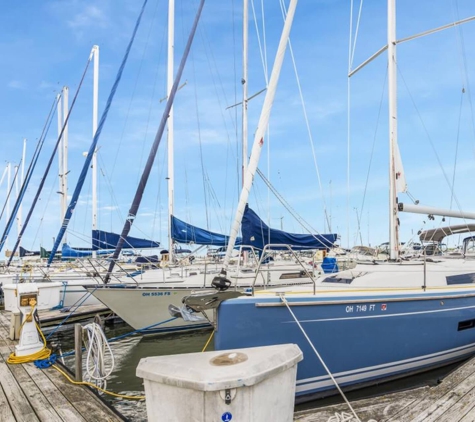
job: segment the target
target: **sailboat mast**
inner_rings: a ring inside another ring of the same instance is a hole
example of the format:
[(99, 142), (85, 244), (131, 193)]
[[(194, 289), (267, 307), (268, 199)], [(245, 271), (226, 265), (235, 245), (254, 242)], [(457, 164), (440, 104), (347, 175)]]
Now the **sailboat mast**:
[(389, 220), (390, 224), (389, 229), (390, 259), (394, 260), (398, 259), (399, 253), (398, 224), (398, 213), (396, 187), (395, 152), (397, 145), (397, 89), (396, 46), (396, 0), (388, 0), (388, 87), (389, 109), (389, 210)]
[(191, 31), (189, 36), (171, 89), (163, 113), (160, 123), (138, 186), (118, 242), (110, 262), (106, 276), (104, 278), (104, 283), (108, 283), (115, 264), (116, 259), (118, 258), (126, 239), (138, 212), (143, 195), (155, 158), (161, 139), (166, 127), (167, 120), (169, 117), (171, 109), (183, 72), (196, 31), (201, 14), (204, 6), (205, 0), (201, 0), (199, 5)]
[[(174, 130), (173, 132), (174, 126), (173, 105), (170, 109), (167, 125), (168, 135), (168, 219), (168, 234), (169, 256), (170, 263), (174, 261), (173, 245), (171, 220), (174, 213)], [(167, 97), (169, 98), (173, 86), (174, 66), (174, 16), (175, 0), (169, 0), (168, 23), (168, 50), (167, 85)]]
[[(92, 127), (93, 140), (97, 132), (98, 122), (98, 94), (99, 72), (99, 46), (94, 45), (91, 52), (91, 56), (94, 58), (93, 73), (93, 104)], [(97, 230), (97, 149), (93, 152), (92, 163), (92, 230)], [(98, 255), (94, 249), (92, 255), (94, 259)]]
[(248, 76), (248, 0), (243, 0), (243, 56), (242, 83), (242, 183), (244, 186), (244, 178), (247, 170), (248, 154), (248, 121), (247, 110), (248, 100), (247, 102), (248, 94), (248, 82), (247, 84)]
[[(61, 222), (64, 216), (65, 211), (63, 207), (63, 168), (62, 145), (62, 138), (61, 138), (58, 150), (58, 162), (59, 190), (58, 192), (60, 196), (59, 198), (60, 204), (60, 217), (59, 221)], [(63, 123), (62, 110), (63, 107), (62, 103), (63, 99), (62, 98), (62, 90), (61, 93), (57, 95), (57, 115), (58, 137), (62, 132)]]
[[(25, 168), (26, 152), (26, 148), (27, 140), (28, 139), (24, 138), (23, 143), (23, 151), (21, 165), (21, 178), (20, 183), (21, 189), (19, 193), (21, 196), (21, 190), (25, 189), (24, 188), (25, 178)], [(20, 204), (18, 208), (17, 219), (17, 223), (18, 233), (20, 233), (22, 226), (22, 204), (20, 201)]]
[[(63, 145), (63, 180), (63, 193), (62, 197), (63, 203), (63, 217), (66, 212), (68, 204), (68, 145), (68, 122), (66, 119), (69, 113), (69, 89), (66, 85), (63, 89), (63, 94), (62, 98), (63, 102), (63, 116), (64, 122)], [(67, 242), (67, 234), (64, 235), (64, 241)]]
[(288, 10), (278, 47), (268, 87), (264, 101), (255, 136), (248, 167), (246, 172), (244, 182), (235, 216), (223, 265), (222, 274), (226, 273), (241, 223), (245, 207), (247, 203), (254, 176), (257, 169), (259, 159), (264, 142), (264, 136), (267, 129), (273, 103), (283, 61), (298, 0), (291, 0)]

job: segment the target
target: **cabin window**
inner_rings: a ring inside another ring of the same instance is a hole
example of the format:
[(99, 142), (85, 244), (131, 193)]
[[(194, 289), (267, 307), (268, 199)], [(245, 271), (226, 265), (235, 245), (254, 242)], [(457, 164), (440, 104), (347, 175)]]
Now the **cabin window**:
[(327, 277), (321, 281), (324, 283), (326, 282), (329, 283), (334, 283), (347, 284), (351, 284), (354, 279), (354, 278), (343, 277), (339, 276), (329, 276), (331, 277)]
[(307, 272), (302, 270), (303, 271), (288, 273), (284, 273), (278, 278), (282, 280), (286, 279), (303, 278), (309, 278), (310, 276), (311, 275)]
[(460, 284), (471, 284), (475, 283), (475, 273), (467, 273), (469, 274), (464, 274), (449, 276), (446, 277), (447, 285)]
[(471, 329), (475, 327), (475, 321), (473, 318), (472, 320), (462, 321), (458, 323), (458, 331), (466, 330), (467, 329)]

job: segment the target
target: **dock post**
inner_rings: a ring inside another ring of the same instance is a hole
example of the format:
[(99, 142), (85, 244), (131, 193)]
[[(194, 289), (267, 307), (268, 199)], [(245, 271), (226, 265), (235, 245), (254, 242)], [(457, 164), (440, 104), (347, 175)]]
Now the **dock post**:
[(20, 313), (18, 309), (16, 310), (11, 312), (10, 317), (10, 327), (9, 338), (14, 341), (19, 339), (20, 331)]
[(74, 337), (75, 341), (75, 379), (78, 383), (83, 381), (82, 365), (82, 325), (76, 322), (75, 326), (75, 333)]

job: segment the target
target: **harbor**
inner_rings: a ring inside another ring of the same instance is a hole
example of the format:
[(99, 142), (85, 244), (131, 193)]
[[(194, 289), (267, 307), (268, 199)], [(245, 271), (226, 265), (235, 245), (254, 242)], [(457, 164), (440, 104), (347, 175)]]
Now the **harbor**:
[[(147, 422), (146, 403), (114, 398), (104, 395), (100, 398), (87, 387), (73, 385), (64, 376), (54, 369), (38, 369), (31, 363), (20, 365), (9, 365), (5, 362), (17, 343), (8, 339), (10, 312), (0, 311), (2, 385), (3, 394), (2, 421), (39, 420), (80, 420), (89, 421), (112, 420), (125, 420), (141, 422)], [(475, 412), (474, 386), (475, 372), (475, 359), (471, 359), (462, 364), (451, 366), (444, 371), (429, 375), (424, 378), (375, 387), (364, 392), (370, 398), (358, 399), (353, 392), (347, 393), (352, 407), (360, 421), (429, 421), (434, 422), (471, 421)], [(129, 395), (144, 395), (143, 380), (135, 376), (136, 368), (142, 359), (151, 356), (164, 356), (194, 353), (203, 349), (211, 334), (211, 330), (201, 330), (187, 333), (152, 336), (127, 337), (112, 346), (116, 358), (117, 366), (108, 383), (109, 389)], [(346, 403), (329, 405), (330, 399), (321, 399), (304, 406), (296, 405), (293, 421), (305, 422), (357, 421)], [(66, 329), (58, 333), (54, 339), (66, 351), (74, 347), (71, 337), (72, 326), (68, 325)], [(108, 337), (119, 336), (129, 333), (132, 328), (120, 323), (106, 329)], [(65, 370), (70, 369), (74, 371), (74, 357), (67, 357)], [(392, 388), (396, 392), (380, 392)], [(335, 400), (342, 401), (341, 397), (335, 396)], [(91, 399), (84, 400), (84, 393)], [(211, 344), (208, 350), (214, 350)], [(307, 408), (313, 405), (317, 408)]]
[(475, 3), (458, 0), (434, 6), (430, 0), (410, 4), (395, 0), (383, 3), (270, 1), (214, 2), (203, 0), (142, 0), (138, 2), (89, 0), (5, 5), (0, 16), (5, 39), (0, 48), (7, 65), (1, 68), (0, 174), (0, 421), (258, 422), (470, 422), (475, 420), (475, 214), (471, 177), (474, 168), (475, 118), (471, 88), (475, 30)]

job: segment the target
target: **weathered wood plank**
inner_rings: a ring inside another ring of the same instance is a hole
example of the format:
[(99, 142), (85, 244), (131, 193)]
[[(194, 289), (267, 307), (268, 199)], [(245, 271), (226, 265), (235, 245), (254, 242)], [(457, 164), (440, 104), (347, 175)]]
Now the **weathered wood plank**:
[(457, 421), (459, 422), (471, 422), (475, 421), (475, 410), (473, 408), (461, 419)]
[(43, 372), (43, 371), (31, 365), (26, 365), (25, 368), (38, 386), (43, 392), (52, 406), (53, 406), (58, 414), (65, 421), (70, 422), (84, 422), (87, 420), (78, 411), (67, 399), (63, 394), (62, 390), (57, 387)]
[[(25, 394), (29, 399), (31, 405), (37, 414), (40, 420), (45, 422), (54, 421), (70, 421), (85, 422), (85, 420), (69, 402), (63, 395), (61, 389), (57, 388), (43, 373), (43, 371), (37, 368), (31, 363), (19, 365), (10, 365), (9, 368)], [(3, 359), (7, 360), (11, 349), (1, 345), (0, 350), (0, 354)]]
[(100, 422), (105, 420), (116, 421), (124, 421), (120, 417), (105, 405), (94, 393), (84, 386), (81, 387), (68, 382), (63, 375), (53, 368), (48, 368), (44, 372), (53, 383), (61, 388), (64, 395), (75, 408), (83, 415), (87, 415), (87, 421), (96, 422), (94, 421)]
[[(72, 308), (73, 314), (68, 320), (69, 321), (78, 317), (85, 318), (83, 317), (91, 318), (98, 313), (103, 313), (112, 312), (102, 304), (97, 305), (82, 305), (76, 308), (77, 307)], [(70, 311), (66, 312), (61, 312), (61, 310), (42, 310), (37, 312), (41, 322), (47, 323), (55, 321), (56, 322), (62, 321), (64, 319), (70, 314)]]
[[(8, 368), (26, 397), (27, 397), (29, 403), (40, 420), (47, 422), (51, 421), (54, 422), (61, 422), (62, 420), (56, 412), (42, 392), (26, 371), (23, 365), (8, 365)], [(4, 346), (0, 348), (0, 353), (6, 362), (10, 353), (10, 349)]]
[[(0, 421), (5, 422), (14, 422), (15, 420), (13, 413), (11, 409), (4, 391), (0, 383)], [(0, 362), (0, 366), (4, 364), (4, 362)]]
[(474, 374), (475, 374), (475, 359), (471, 359), (446, 377), (440, 384), (435, 387), (430, 388), (427, 393), (417, 399), (412, 405), (402, 409), (394, 415), (386, 420), (387, 422), (406, 421), (414, 421), (423, 412), (428, 409), (459, 385), (466, 379)]
[[(352, 406), (361, 420), (364, 421), (373, 419), (379, 421), (391, 416), (401, 409), (411, 405), (416, 400), (419, 395), (424, 395), (430, 387), (422, 387), (417, 389), (398, 392), (381, 396), (374, 398), (363, 399), (351, 402)], [(326, 422), (332, 417), (340, 416), (340, 419), (344, 419), (344, 414), (351, 414), (351, 411), (345, 403), (336, 405), (326, 406), (318, 409), (295, 412), (294, 421), (305, 422)]]
[[(123, 419), (118, 416), (88, 389), (84, 386), (73, 385), (61, 374), (53, 368), (42, 370), (38, 369), (31, 363), (19, 365), (9, 365), (5, 362), (16, 343), (8, 339), (9, 323), (4, 316), (4, 312), (0, 312), (0, 341), (0, 404), (2, 408), (0, 412), (0, 421), (52, 421), (57, 422), (61, 421), (76, 422), (122, 421)], [(2, 393), (5, 400), (5, 406), (2, 405)]]
[(26, 422), (39, 421), (39, 420), (27, 398), (5, 362), (0, 362), (0, 383), (9, 403), (11, 409), (17, 421), (22, 421)]
[(472, 374), (442, 397), (431, 406), (420, 414), (415, 420), (419, 422), (430, 422), (455, 421), (459, 421), (472, 411), (475, 405), (475, 392), (474, 388), (475, 384), (475, 374)]

